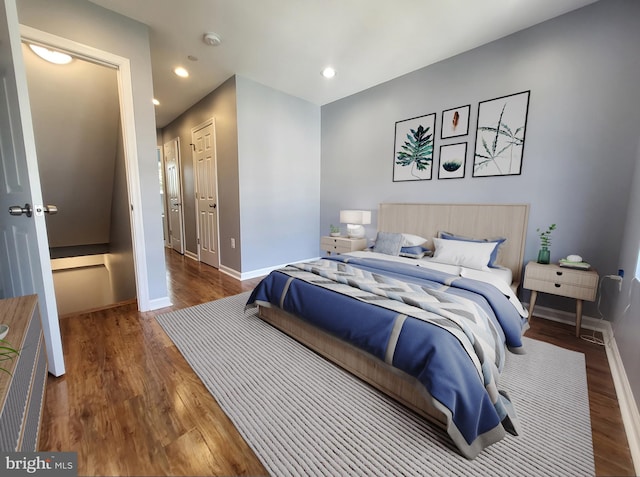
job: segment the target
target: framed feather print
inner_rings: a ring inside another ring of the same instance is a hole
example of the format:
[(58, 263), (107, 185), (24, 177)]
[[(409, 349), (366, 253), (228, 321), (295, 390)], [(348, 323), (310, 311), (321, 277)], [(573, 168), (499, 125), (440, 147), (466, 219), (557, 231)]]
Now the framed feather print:
[(473, 177), (515, 175), (521, 174), (530, 91), (522, 92), (485, 101), (479, 103), (473, 170)]
[(395, 127), (394, 159), (393, 182), (406, 181), (431, 180), (432, 174), (434, 139), (436, 113), (426, 115), (396, 122)]
[(453, 137), (464, 136), (469, 133), (469, 127), (470, 105), (458, 107), (443, 111), (442, 116), (441, 139), (444, 139)]

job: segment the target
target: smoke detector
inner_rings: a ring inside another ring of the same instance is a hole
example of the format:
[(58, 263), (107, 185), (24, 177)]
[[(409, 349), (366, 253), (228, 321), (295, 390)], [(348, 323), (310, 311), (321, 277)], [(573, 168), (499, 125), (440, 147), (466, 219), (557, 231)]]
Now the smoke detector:
[(216, 46), (220, 45), (221, 41), (221, 37), (218, 34), (214, 33), (205, 33), (203, 36), (203, 42), (208, 45), (211, 46)]

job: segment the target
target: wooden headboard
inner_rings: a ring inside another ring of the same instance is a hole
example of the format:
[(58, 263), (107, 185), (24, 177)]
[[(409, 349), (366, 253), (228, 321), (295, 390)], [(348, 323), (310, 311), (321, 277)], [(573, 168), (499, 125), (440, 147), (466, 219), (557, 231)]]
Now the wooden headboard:
[(438, 231), (445, 231), (473, 238), (483, 238), (504, 237), (508, 239), (500, 246), (497, 263), (512, 270), (514, 283), (520, 283), (523, 263), (529, 208), (529, 204), (423, 204), (383, 203), (379, 206), (378, 231), (415, 234), (428, 239), (429, 246), (433, 247), (432, 238), (438, 236)]

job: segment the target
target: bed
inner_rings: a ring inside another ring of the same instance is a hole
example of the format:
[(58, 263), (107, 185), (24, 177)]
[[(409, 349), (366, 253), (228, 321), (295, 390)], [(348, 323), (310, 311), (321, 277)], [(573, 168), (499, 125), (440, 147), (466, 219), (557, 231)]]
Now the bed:
[[(272, 272), (255, 287), (247, 303), (248, 307), (258, 306), (261, 318), (403, 404), (447, 432), (459, 452), (470, 459), (509, 433), (518, 435), (517, 417), (508, 396), (499, 389), (499, 379), (507, 352), (523, 353), (522, 334), (528, 327), (526, 311), (517, 299), (516, 290), (520, 282), (529, 207), (521, 204), (383, 204), (379, 206), (376, 244), (372, 251), (355, 252), (288, 266)], [(416, 248), (434, 250), (432, 258), (416, 254)]]

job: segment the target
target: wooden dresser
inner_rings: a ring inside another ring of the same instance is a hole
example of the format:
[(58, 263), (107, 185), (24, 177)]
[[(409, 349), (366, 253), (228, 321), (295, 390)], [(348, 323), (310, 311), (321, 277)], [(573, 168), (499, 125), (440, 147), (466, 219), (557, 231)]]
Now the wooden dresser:
[(9, 332), (4, 339), (11, 347), (20, 351), (19, 355), (11, 361), (0, 361), (0, 366), (10, 371), (11, 375), (0, 371), (0, 451), (8, 452), (21, 451), (37, 451), (38, 441), (47, 375), (47, 360), (38, 305), (37, 295), (20, 297), (0, 300), (0, 323), (9, 325)]

